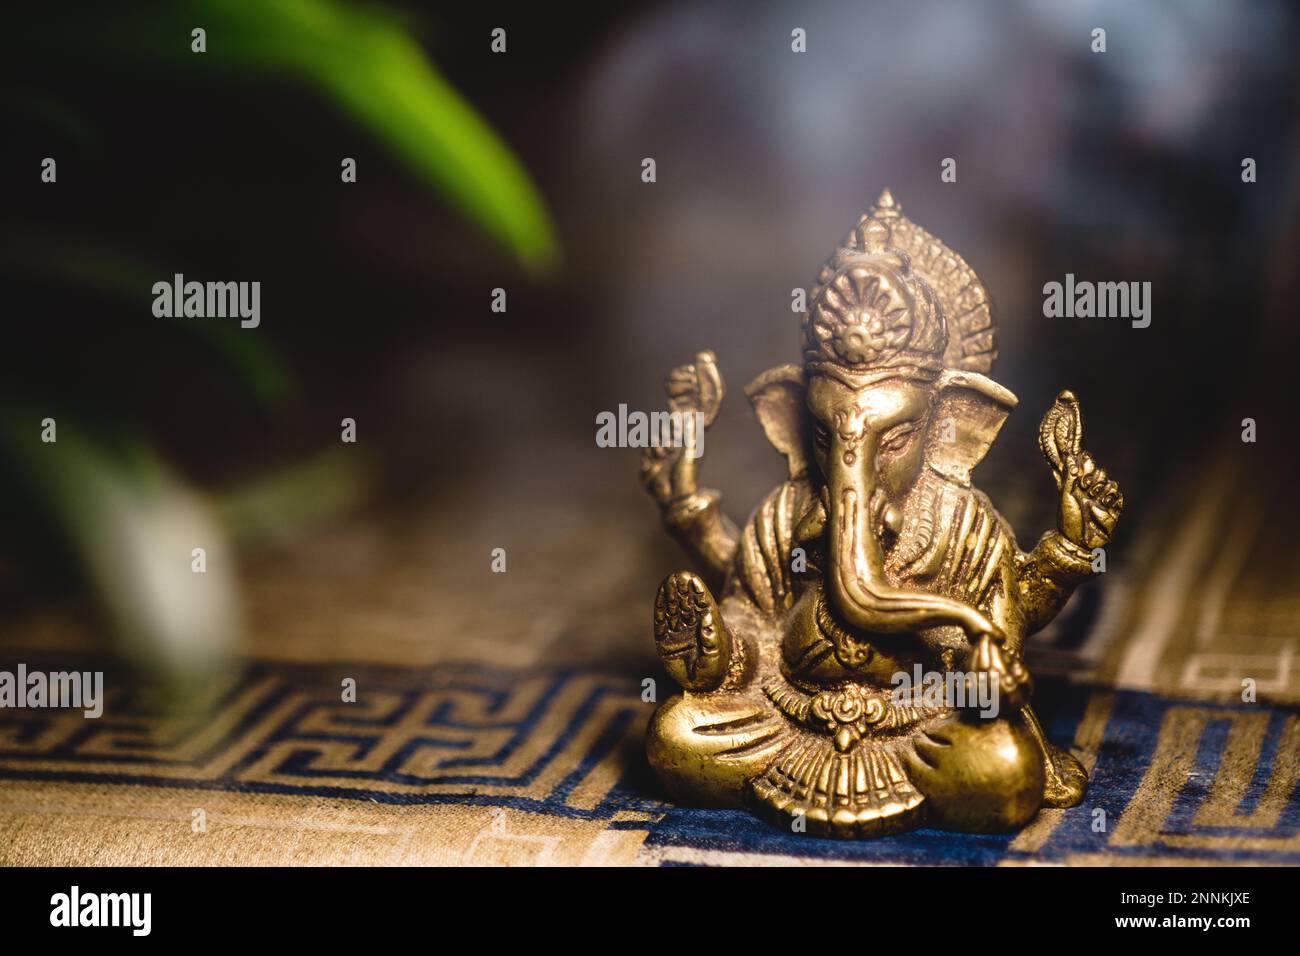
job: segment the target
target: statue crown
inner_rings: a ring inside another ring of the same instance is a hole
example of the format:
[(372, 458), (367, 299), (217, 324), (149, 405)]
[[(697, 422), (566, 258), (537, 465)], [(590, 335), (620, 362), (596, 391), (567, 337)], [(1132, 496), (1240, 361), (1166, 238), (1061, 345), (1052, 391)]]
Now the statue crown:
[(823, 265), (802, 324), (805, 363), (829, 363), (858, 372), (912, 371), (921, 375), (935, 374), (944, 367), (988, 373), (995, 357), (993, 317), (985, 289), (963, 258), (905, 217), (887, 188)]

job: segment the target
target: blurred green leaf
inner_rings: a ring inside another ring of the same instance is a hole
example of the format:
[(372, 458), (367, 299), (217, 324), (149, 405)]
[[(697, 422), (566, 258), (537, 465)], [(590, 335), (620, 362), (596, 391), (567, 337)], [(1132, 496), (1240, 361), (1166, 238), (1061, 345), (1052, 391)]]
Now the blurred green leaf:
[[(128, 439), (98, 439), (63, 415), (57, 422), (56, 442), (43, 442), (41, 416), (30, 409), (0, 409), (0, 462), (4, 462), (72, 545), (112, 630), (126, 655), (141, 669), (162, 682), (160, 689), (179, 698), (205, 681), (233, 650), (241, 627), (236, 574), (228, 538), (207, 498), (178, 479), (147, 447)], [(206, 573), (192, 571), (192, 550), (197, 547), (206, 550)]]
[[(448, 196), (463, 212), (512, 250), (524, 266), (536, 272), (550, 269), (558, 259), (558, 247), (544, 203), (523, 167), (493, 131), (435, 69), (395, 15), (376, 8), (349, 5), (332, 0), (190, 0), (191, 23), (207, 29), (208, 55), (213, 63), (237, 63), (290, 73), (325, 91), (355, 119), (373, 132), (417, 173)], [(171, 38), (179, 46), (182, 35)]]
[[(149, 292), (158, 275), (166, 275), (167, 271), (114, 251), (100, 244), (27, 228), (21, 237), (0, 233), (0, 271), (11, 271), (15, 274), (76, 283), (134, 305)], [(271, 348), (260, 338), (243, 334), (236, 325), (199, 322), (195, 323), (172, 323), (169, 327), (205, 341), (217, 355), (239, 374), (240, 379), (265, 406), (275, 406), (294, 396), (295, 385), (287, 369)]]
[(336, 447), (236, 486), (222, 489), (216, 510), (235, 543), (287, 540), (307, 526), (356, 506), (370, 493), (375, 482), (375, 468), (362, 452)]

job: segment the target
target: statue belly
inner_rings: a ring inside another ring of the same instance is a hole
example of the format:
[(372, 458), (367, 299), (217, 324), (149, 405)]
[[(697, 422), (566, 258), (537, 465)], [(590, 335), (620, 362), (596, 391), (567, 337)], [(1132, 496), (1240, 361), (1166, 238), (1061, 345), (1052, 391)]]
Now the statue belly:
[(866, 638), (848, 631), (835, 619), (820, 583), (815, 583), (806, 590), (790, 613), (782, 643), (782, 672), (795, 686), (814, 691), (850, 680), (886, 690), (894, 687), (894, 676), (900, 672), (911, 675), (915, 663), (928, 664), (929, 656), (916, 635), (876, 635)]

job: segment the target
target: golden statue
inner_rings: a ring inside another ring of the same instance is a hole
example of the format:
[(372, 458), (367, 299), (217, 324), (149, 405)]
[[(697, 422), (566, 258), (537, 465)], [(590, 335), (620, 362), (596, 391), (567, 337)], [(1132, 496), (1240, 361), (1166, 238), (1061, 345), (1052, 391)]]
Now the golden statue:
[[(787, 461), (789, 478), (767, 495), (741, 530), (721, 512), (718, 493), (696, 488), (697, 456), (679, 443), (645, 450), (641, 477), (660, 505), (665, 523), (704, 572), (674, 572), (659, 589), (653, 615), (660, 659), (683, 690), (658, 706), (647, 732), (648, 759), (675, 799), (707, 806), (748, 806), (797, 831), (847, 838), (881, 835), (926, 825), (961, 831), (1000, 831), (1022, 826), (1042, 807), (1073, 807), (1086, 791), (1087, 773), (1074, 757), (1050, 744), (1029, 704), (1030, 680), (1020, 658), (1024, 637), (1054, 618), (1076, 586), (1093, 572), (1094, 550), (1107, 544), (1123, 504), (1119, 488), (1082, 448), (1078, 400), (1063, 390), (1041, 423), (1040, 443), (1059, 488), (1058, 526), (1027, 553), (1019, 551), (1011, 527), (969, 479), (1018, 399), (988, 376), (995, 357), (995, 327), (986, 290), (963, 258), (905, 217), (887, 190), (822, 268), (802, 322), (803, 363), (765, 371), (745, 391), (769, 440)], [(709, 426), (715, 417), (724, 389), (711, 352), (670, 373), (669, 409)]]

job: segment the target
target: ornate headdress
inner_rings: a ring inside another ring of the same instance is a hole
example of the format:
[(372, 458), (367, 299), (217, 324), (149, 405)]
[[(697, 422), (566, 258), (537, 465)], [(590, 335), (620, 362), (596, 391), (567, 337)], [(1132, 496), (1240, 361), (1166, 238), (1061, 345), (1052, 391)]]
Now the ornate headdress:
[(856, 372), (932, 376), (945, 367), (988, 374), (995, 358), (995, 327), (986, 290), (968, 264), (941, 241), (905, 217), (887, 189), (822, 267), (803, 325), (804, 359), (809, 364), (827, 363)]

